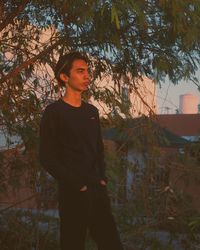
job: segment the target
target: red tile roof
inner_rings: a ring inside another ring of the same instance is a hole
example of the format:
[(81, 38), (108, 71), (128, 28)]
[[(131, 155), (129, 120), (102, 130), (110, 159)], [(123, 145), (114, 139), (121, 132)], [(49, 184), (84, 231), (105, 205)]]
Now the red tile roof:
[(156, 115), (156, 118), (159, 124), (177, 135), (182, 136), (193, 136), (200, 135), (200, 114), (166, 114), (164, 115)]

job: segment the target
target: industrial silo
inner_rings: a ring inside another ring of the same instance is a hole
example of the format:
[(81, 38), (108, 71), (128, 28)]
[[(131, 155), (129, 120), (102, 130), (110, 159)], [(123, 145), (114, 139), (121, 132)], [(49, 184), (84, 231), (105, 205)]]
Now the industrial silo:
[(199, 100), (198, 102), (198, 97), (190, 93), (185, 93), (187, 94), (180, 95), (179, 104), (179, 109), (180, 113), (185, 114), (197, 114), (198, 112), (198, 106)]

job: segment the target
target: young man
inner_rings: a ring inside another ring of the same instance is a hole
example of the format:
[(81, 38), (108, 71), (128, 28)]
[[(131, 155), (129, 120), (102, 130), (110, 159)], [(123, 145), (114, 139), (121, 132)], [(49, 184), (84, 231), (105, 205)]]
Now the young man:
[(73, 52), (60, 57), (55, 70), (55, 75), (60, 85), (66, 88), (65, 94), (62, 98), (50, 105), (46, 108), (41, 121), (40, 134), (40, 159), (43, 166), (53, 177), (57, 179), (59, 188), (59, 203), (61, 248), (63, 250), (84, 250), (85, 239), (88, 228), (92, 237), (95, 241), (99, 250), (123, 250), (117, 229), (111, 212), (110, 203), (106, 188), (105, 163), (98, 111), (93, 105), (86, 103), (81, 100), (81, 93), (86, 90), (90, 81), (90, 76), (88, 70), (88, 59), (78, 52)]

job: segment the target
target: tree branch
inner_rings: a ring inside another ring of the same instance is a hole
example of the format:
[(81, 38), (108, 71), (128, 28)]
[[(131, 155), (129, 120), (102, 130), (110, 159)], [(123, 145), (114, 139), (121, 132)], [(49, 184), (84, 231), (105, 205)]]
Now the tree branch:
[(32, 199), (37, 197), (38, 196), (37, 192), (36, 194), (34, 194), (28, 197), (13, 204), (5, 208), (0, 210), (0, 214), (1, 214), (6, 211), (17, 206), (18, 205)]
[(6, 81), (10, 79), (11, 78), (16, 77), (22, 70), (26, 68), (30, 65), (32, 64), (37, 60), (49, 52), (57, 46), (63, 41), (63, 37), (62, 39), (60, 39), (52, 45), (48, 47), (40, 53), (34, 57), (31, 58), (22, 63), (22, 64), (14, 69), (0, 80), (0, 84), (1, 84)]
[(24, 10), (29, 1), (30, 0), (25, 0), (15, 9), (17, 10), (13, 11), (10, 15), (9, 13), (9, 18), (7, 15), (6, 17), (0, 25), (0, 32), (8, 25), (13, 22), (13, 19), (20, 13)]

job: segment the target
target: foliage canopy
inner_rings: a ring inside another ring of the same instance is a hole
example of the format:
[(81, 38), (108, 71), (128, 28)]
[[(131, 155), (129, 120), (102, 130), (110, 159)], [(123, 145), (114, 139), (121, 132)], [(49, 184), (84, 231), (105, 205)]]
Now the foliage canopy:
[(190, 79), (198, 85), (198, 81), (195, 77), (195, 72), (198, 68), (200, 60), (200, 37), (199, 33), (200, 19), (200, 4), (198, 0), (176, 0), (172, 1), (164, 0), (97, 0), (78, 1), (74, 0), (44, 0), (26, 0), (20, 1), (9, 0), (0, 2), (0, 12), (1, 16), (0, 25), (0, 91), (1, 99), (0, 104), (2, 109), (1, 120), (9, 124), (20, 120), (27, 123), (35, 120), (43, 102), (59, 89), (50, 73), (55, 64), (59, 54), (71, 50), (77, 50), (87, 52), (96, 58), (94, 78), (98, 77), (107, 70), (112, 75), (119, 76), (128, 73), (135, 77), (144, 75), (161, 82), (167, 75), (173, 83), (177, 83), (181, 79)]

